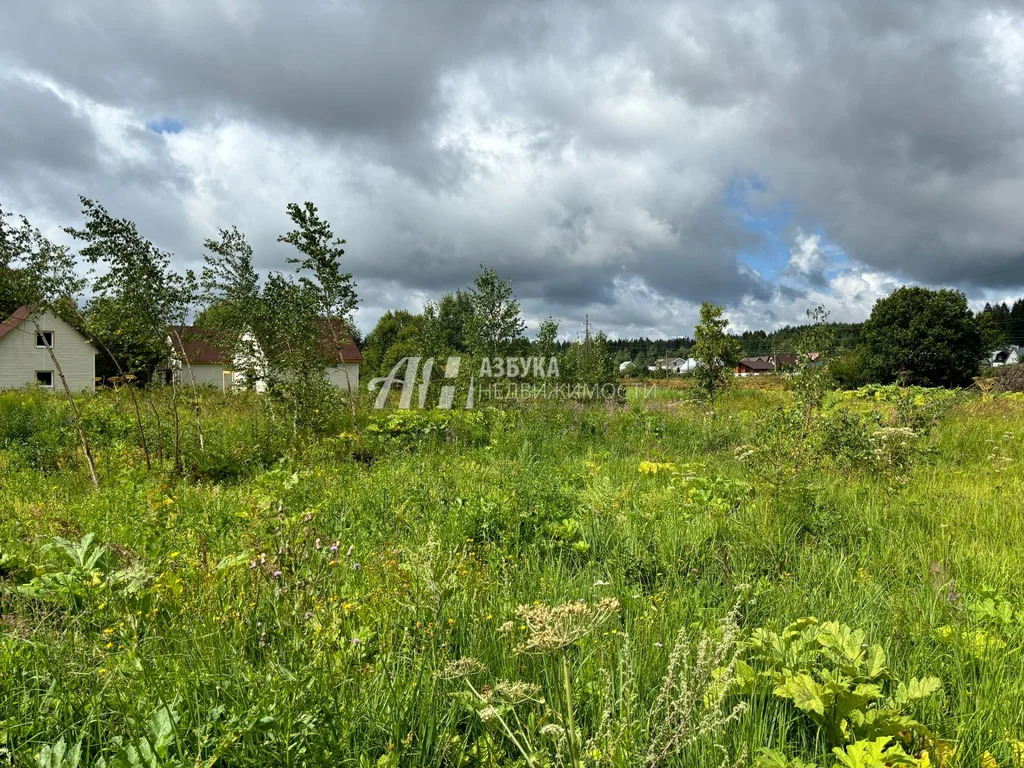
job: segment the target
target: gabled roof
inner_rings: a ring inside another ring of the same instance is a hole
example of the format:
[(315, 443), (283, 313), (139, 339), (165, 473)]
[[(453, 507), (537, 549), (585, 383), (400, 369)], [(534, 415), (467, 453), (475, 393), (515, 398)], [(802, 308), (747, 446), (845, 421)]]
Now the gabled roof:
[(171, 343), (176, 355), (191, 364), (215, 364), (226, 363), (231, 359), (230, 344), (225, 342), (223, 335), (195, 326), (170, 326), (168, 332)]
[(355, 363), (363, 361), (363, 357), (358, 347), (352, 338), (346, 325), (341, 320), (336, 319), (332, 320), (321, 320), (322, 326), (320, 340), (324, 345), (333, 345), (336, 337), (338, 341), (337, 358), (338, 363)]
[(757, 371), (770, 371), (775, 370), (776, 366), (768, 357), (762, 356), (757, 357), (752, 357), (744, 358), (738, 361), (738, 366), (742, 366)]
[[(0, 339), (2, 339), (32, 317), (38, 310), (36, 305), (23, 305), (16, 310), (10, 317), (0, 323)], [(92, 349), (94, 354), (98, 354), (95, 345), (76, 328), (61, 317), (53, 313), (57, 319), (70, 328), (86, 345)]]
[[(193, 364), (216, 364), (229, 363), (232, 357), (230, 340), (226, 339), (223, 332), (216, 332), (195, 326), (171, 326), (168, 330), (172, 345), (177, 355)], [(363, 356), (342, 322), (323, 320), (319, 341), (324, 347), (329, 349), (334, 346), (334, 339), (338, 339), (338, 347), (336, 351), (338, 363), (353, 363), (362, 362)]]
[(29, 318), (34, 311), (32, 307), (28, 306), (21, 306), (7, 319), (0, 324), (0, 339), (19, 326), (23, 322)]

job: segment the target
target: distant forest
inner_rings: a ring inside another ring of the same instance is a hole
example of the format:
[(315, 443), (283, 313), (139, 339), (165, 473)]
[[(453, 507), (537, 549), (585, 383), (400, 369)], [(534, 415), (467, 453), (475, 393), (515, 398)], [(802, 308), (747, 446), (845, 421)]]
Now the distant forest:
[[(679, 337), (663, 339), (640, 338), (608, 339), (607, 344), (617, 363), (636, 359), (641, 353), (648, 362), (667, 357), (687, 357), (694, 340), (688, 337)], [(771, 332), (762, 330), (748, 331), (732, 335), (740, 344), (741, 356), (745, 357), (776, 353), (793, 353), (802, 347), (802, 336), (811, 331), (811, 325), (786, 326)], [(990, 316), (997, 329), (1002, 333), (1004, 344), (1024, 345), (1024, 296), (1011, 304), (1003, 303), (994, 305), (986, 304), (980, 314)], [(836, 355), (855, 349), (861, 341), (862, 323), (832, 323), (835, 333), (835, 348), (831, 350), (822, 350)]]

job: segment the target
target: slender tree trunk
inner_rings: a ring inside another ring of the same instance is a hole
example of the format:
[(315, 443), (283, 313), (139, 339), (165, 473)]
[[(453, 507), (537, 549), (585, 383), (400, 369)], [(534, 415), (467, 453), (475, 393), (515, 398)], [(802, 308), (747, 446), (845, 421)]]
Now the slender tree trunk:
[[(84, 430), (72, 393), (51, 344), (46, 343), (44, 336), (44, 344), (57, 374), (61, 381), (69, 406), (73, 421), (77, 429), (90, 472), (90, 476), (94, 487), (99, 488), (99, 482), (89, 442)], [(33, 322), (37, 335), (43, 335), (38, 323), (33, 317)]]
[(96, 338), (95, 341), (101, 346), (108, 356), (116, 365), (120, 378), (125, 381), (133, 406), (137, 428), (146, 463), (147, 470), (151, 470), (151, 460), (147, 442), (141, 419), (141, 413), (137, 397), (130, 381), (127, 380), (125, 373), (119, 361), (112, 353), (102, 339)]
[(162, 464), (164, 459), (164, 455), (162, 435), (162, 423), (160, 419), (159, 412), (151, 398), (147, 398), (147, 402), (150, 406), (155, 418), (157, 430), (157, 460)]
[[(177, 339), (178, 348), (181, 352), (183, 361), (189, 371), (191, 384), (194, 400), (194, 407), (196, 419), (200, 451), (205, 453), (205, 442), (201, 414), (201, 407), (199, 395), (193, 369), (185, 353), (184, 346), (179, 333), (172, 328), (172, 331)], [(232, 386), (234, 386), (234, 376), (232, 373)], [(173, 369), (171, 372), (173, 379)]]
[(347, 369), (344, 368), (345, 364), (338, 335), (331, 318), (328, 315), (328, 326), (332, 334), (334, 345), (332, 357), (336, 356), (340, 359), (342, 371), (345, 375), (349, 398), (352, 428), (354, 433), (358, 435), (358, 429), (356, 417), (356, 407), (355, 400), (350, 378)]
[(178, 386), (172, 375), (172, 406), (174, 433), (174, 474), (180, 476), (183, 472), (181, 456), (180, 435), (180, 424), (177, 401)]

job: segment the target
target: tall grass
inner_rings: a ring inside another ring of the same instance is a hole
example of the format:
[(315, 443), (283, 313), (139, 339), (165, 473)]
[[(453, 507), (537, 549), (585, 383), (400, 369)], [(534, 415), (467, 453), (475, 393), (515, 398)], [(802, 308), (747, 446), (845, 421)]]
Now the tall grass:
[[(99, 458), (102, 487), (91, 491), (60, 402), (33, 393), (0, 393), (0, 750), (17, 766), (50, 758), (57, 743), (80, 748), (79, 764), (146, 765), (637, 765), (658, 754), (658, 765), (706, 766), (773, 748), (822, 766), (835, 764), (830, 743), (800, 709), (763, 688), (722, 697), (708, 733), (684, 733), (665, 754), (651, 744), (684, 694), (674, 687), (675, 705), (658, 699), (673, 664), (696, 661), (697, 646), (721, 642), (723, 622), (741, 593), (734, 631), (741, 656), (755, 627), (779, 628), (805, 615), (848, 624), (884, 647), (893, 681), (938, 676), (943, 690), (915, 705), (913, 716), (957, 749), (949, 764), (975, 765), (984, 752), (1009, 766), (1024, 731), (1024, 560), (1019, 553), (1024, 534), (1024, 404), (1013, 398), (963, 399), (933, 411), (897, 468), (826, 431), (855, 429), (835, 414), (860, 413), (865, 447), (874, 429), (910, 417), (886, 399), (839, 399), (820, 415), (808, 464), (772, 493), (736, 448), (767, 445), (766, 423), (791, 401), (788, 391), (739, 390), (725, 398), (714, 420), (685, 397), (591, 407), (551, 404), (464, 413), (360, 412), (358, 433), (344, 411), (300, 437), (260, 398), (203, 395), (204, 454), (185, 416), (185, 476), (172, 476), (168, 450), (155, 472), (142, 471), (130, 414), (115, 392), (83, 399), (83, 412)], [(620, 607), (551, 655), (523, 652), (517, 606), (597, 605), (613, 597)], [(149, 419), (152, 446), (169, 445), (168, 425)], [(515, 683), (538, 692), (519, 701), (500, 698)], [(720, 700), (716, 695), (691, 697), (696, 707)], [(456, 662), (472, 676), (444, 674)], [(919, 410), (942, 398), (923, 394)]]

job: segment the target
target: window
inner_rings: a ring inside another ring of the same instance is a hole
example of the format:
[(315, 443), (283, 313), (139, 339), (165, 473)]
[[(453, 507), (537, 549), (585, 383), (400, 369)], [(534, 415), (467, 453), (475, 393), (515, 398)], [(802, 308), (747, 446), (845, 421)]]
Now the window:
[(52, 331), (43, 331), (36, 334), (36, 348), (42, 348), (53, 347), (53, 337), (54, 335)]
[(44, 388), (53, 388), (53, 371), (36, 371), (36, 381), (38, 386)]

